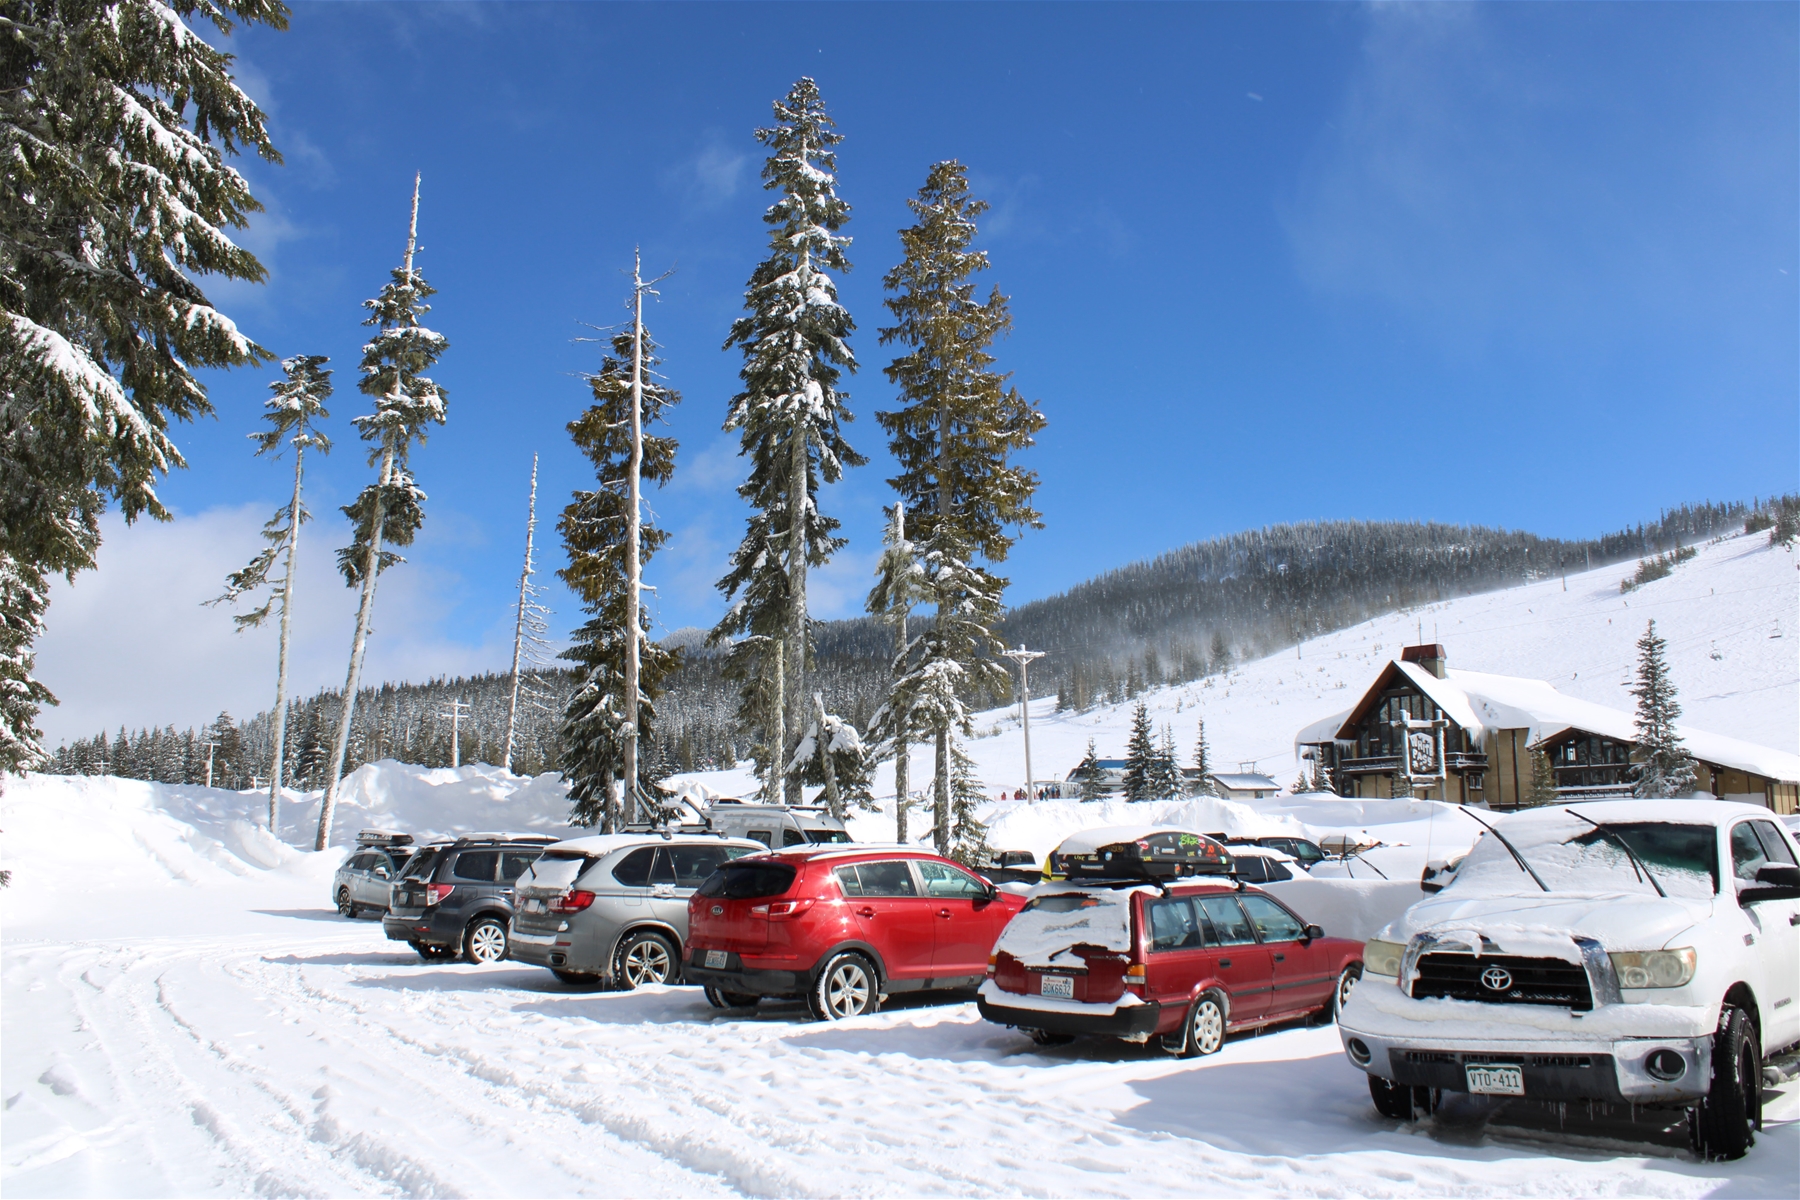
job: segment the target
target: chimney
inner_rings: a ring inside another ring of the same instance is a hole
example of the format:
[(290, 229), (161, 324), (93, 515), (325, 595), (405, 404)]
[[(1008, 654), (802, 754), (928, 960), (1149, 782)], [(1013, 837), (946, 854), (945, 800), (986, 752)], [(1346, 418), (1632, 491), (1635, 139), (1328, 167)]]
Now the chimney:
[(1446, 677), (1446, 656), (1443, 645), (1436, 643), (1404, 647), (1402, 654), (1402, 661), (1416, 663), (1437, 678), (1442, 679)]

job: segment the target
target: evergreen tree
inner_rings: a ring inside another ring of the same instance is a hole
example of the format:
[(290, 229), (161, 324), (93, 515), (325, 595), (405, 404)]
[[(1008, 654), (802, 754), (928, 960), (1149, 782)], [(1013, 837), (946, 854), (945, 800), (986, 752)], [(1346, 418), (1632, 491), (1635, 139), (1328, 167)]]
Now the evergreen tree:
[(836, 194), (834, 146), (841, 142), (813, 80), (802, 77), (774, 108), (776, 123), (755, 133), (771, 152), (762, 171), (766, 189), (781, 193), (763, 216), (770, 229), (770, 254), (752, 273), (746, 291), (747, 314), (734, 323), (724, 346), (742, 348), (741, 390), (733, 399), (724, 429), (740, 433), (740, 455), (750, 460), (750, 475), (737, 491), (753, 510), (743, 539), (718, 587), (734, 603), (710, 636), (713, 644), (754, 637), (731, 657), (727, 672), (742, 685), (740, 719), (766, 747), (757, 761), (766, 787), (775, 790), (791, 739), (788, 732), (804, 726), (811, 695), (805, 684), (812, 648), (806, 589), (809, 569), (825, 565), (844, 540), (833, 535), (840, 524), (817, 510), (819, 484), (837, 482), (844, 468), (865, 462), (842, 437), (840, 423), (852, 419), (837, 385), (843, 370), (856, 368), (847, 339), (855, 324), (837, 300), (835, 279), (827, 272), (850, 270), (845, 251), (851, 239), (838, 234), (851, 210)]
[[(618, 819), (628, 736), (626, 707), (628, 486), (632, 453), (631, 430), (633, 333), (625, 329), (612, 336), (611, 352), (588, 380), (593, 402), (567, 430), (594, 467), (597, 487), (576, 492), (558, 522), (570, 564), (557, 573), (582, 601), (588, 620), (573, 633), (573, 646), (561, 656), (578, 664), (577, 688), (563, 709), (561, 770), (571, 786), (572, 822), (611, 831)], [(657, 715), (656, 702), (666, 679), (680, 667), (681, 653), (645, 639), (639, 645), (637, 734), (643, 746), (654, 742)], [(641, 350), (641, 421), (645, 426), (660, 421), (681, 398), (678, 392), (656, 382), (657, 346), (646, 333)], [(642, 437), (638, 479), (662, 486), (673, 476), (677, 444), (673, 438), (647, 434)], [(643, 521), (640, 525), (638, 552), (640, 567), (668, 540), (668, 532)], [(649, 797), (653, 791), (647, 760), (638, 764), (638, 795)], [(640, 632), (650, 628), (648, 611), (639, 609)]]
[(1555, 773), (1549, 757), (1543, 751), (1533, 750), (1529, 752), (1530, 775), (1525, 804), (1533, 807), (1554, 804), (1559, 801)]
[(1197, 795), (1216, 795), (1216, 788), (1211, 778), (1208, 743), (1203, 718), (1196, 721), (1196, 739), (1194, 755), (1194, 764), (1197, 774)]
[(1172, 729), (1165, 725), (1152, 760), (1149, 781), (1150, 794), (1152, 798), (1179, 798), (1183, 791), (1183, 783), (1177, 760), (1177, 753)]
[(1676, 699), (1677, 690), (1669, 675), (1664, 653), (1667, 642), (1656, 633), (1653, 618), (1637, 644), (1639, 652), (1637, 685), (1631, 692), (1638, 702), (1635, 721), (1640, 760), (1635, 766), (1633, 795), (1640, 798), (1683, 797), (1697, 788), (1695, 764), (1674, 726), (1682, 711)]
[(403, 559), (383, 545), (410, 546), (422, 524), (424, 495), (415, 485), (408, 466), (411, 446), (426, 439), (428, 426), (446, 421), (446, 393), (422, 373), (436, 363), (448, 340), (418, 323), (430, 309), (424, 301), (436, 292), (415, 268), (419, 182), (417, 176), (404, 261), (377, 297), (364, 302), (370, 313), (364, 322), (378, 332), (364, 347), (359, 389), (374, 400), (374, 412), (353, 419), (365, 441), (373, 443), (369, 462), (380, 467), (378, 477), (344, 511), (353, 524), (353, 542), (338, 553), (339, 567), (349, 585), (362, 588), (343, 702), (323, 797), (315, 851), (328, 846), (337, 787), (344, 770), (377, 579), (382, 571)]
[(1125, 764), (1124, 793), (1127, 801), (1141, 801), (1156, 798), (1151, 791), (1155, 775), (1154, 761), (1156, 753), (1152, 729), (1145, 702), (1139, 701), (1134, 708)]
[(825, 711), (822, 697), (815, 693), (813, 719), (805, 729), (785, 770), (786, 775), (799, 783), (821, 787), (831, 815), (843, 820), (851, 807), (867, 811), (877, 810), (871, 786), (875, 759), (865, 747), (854, 725), (840, 717)]
[(226, 234), (262, 207), (224, 157), (246, 148), (279, 163), (262, 114), (231, 77), (232, 59), (195, 34), (186, 21), (197, 13), (224, 35), (239, 21), (286, 28), (287, 9), (277, 0), (122, 0), (111, 4), (10, 0), (0, 9), (0, 155), (7, 165), (0, 193), (0, 770), (21, 771), (43, 755), (35, 715), (53, 696), (31, 674), (51, 576), (91, 569), (99, 544), (99, 514), (116, 499), (126, 520), (169, 517), (154, 491), (159, 475), (185, 464), (167, 426), (212, 411), (198, 369), (247, 365), (271, 359), (210, 304), (196, 277), (262, 281), (265, 269)]
[(1073, 773), (1074, 777), (1078, 782), (1079, 799), (1083, 801), (1095, 801), (1103, 798), (1109, 793), (1104, 784), (1104, 772), (1099, 763), (1094, 739), (1090, 738), (1085, 755)]
[(1312, 791), (1317, 793), (1336, 794), (1336, 785), (1332, 778), (1330, 769), (1321, 761), (1314, 759), (1311, 782), (1310, 786)]
[(969, 867), (979, 869), (985, 866), (993, 856), (986, 835), (986, 826), (976, 816), (977, 807), (986, 800), (982, 782), (974, 776), (974, 761), (959, 745), (952, 743), (950, 844), (946, 855)]
[(1011, 464), (1010, 457), (1031, 444), (1044, 419), (993, 367), (992, 342), (1011, 327), (1007, 298), (994, 288), (985, 302), (975, 301), (973, 276), (989, 266), (985, 252), (972, 249), (977, 219), (987, 206), (969, 195), (965, 168), (954, 160), (934, 164), (917, 198), (908, 202), (919, 222), (900, 233), (905, 258), (883, 278), (895, 324), (880, 330), (882, 344), (897, 343), (904, 351), (884, 372), (900, 390), (901, 409), (877, 414), (901, 472), (890, 481), (913, 518), (913, 534), (936, 611), (932, 629), (918, 641), (911, 672), (895, 688), (910, 697), (932, 696), (920, 709), (934, 744), (935, 841), (944, 853), (952, 840), (952, 738), (968, 731), (963, 699), (977, 693), (1010, 695), (1011, 679), (993, 660), (1001, 645), (994, 634), (1007, 582), (981, 565), (1003, 562), (1015, 538), (1006, 529), (1040, 523), (1031, 503), (1037, 476)]
[[(284, 380), (271, 385), (272, 397), (265, 402), (270, 429), (250, 435), (257, 444), (256, 454), (279, 453), (283, 443), (293, 445), (295, 458), (293, 494), (289, 503), (278, 509), (262, 531), (266, 544), (245, 568), (227, 577), (225, 594), (210, 603), (229, 603), (267, 586), (271, 591), (260, 608), (233, 617), (239, 631), (261, 625), (278, 602), (281, 609), (274, 734), (270, 771), (269, 830), (277, 830), (280, 791), (284, 774), (288, 663), (294, 581), (300, 525), (311, 518), (302, 502), (303, 459), (306, 448), (315, 447), (323, 454), (330, 452), (330, 438), (313, 428), (313, 421), (330, 417), (323, 404), (333, 394), (326, 356), (298, 356), (283, 360)], [(285, 554), (281, 578), (271, 580), (268, 575), (281, 555)]]
[(912, 644), (908, 634), (908, 620), (913, 606), (924, 598), (924, 578), (915, 547), (906, 537), (904, 504), (896, 503), (884, 538), (885, 548), (877, 567), (877, 582), (866, 602), (867, 610), (894, 630), (894, 648), (889, 670), (893, 686), (871, 720), (871, 729), (878, 742), (877, 755), (891, 754), (895, 762), (896, 840), (904, 844), (909, 840), (908, 815), (912, 802), (909, 775), (911, 736), (919, 724), (909, 695), (897, 686), (907, 677)]

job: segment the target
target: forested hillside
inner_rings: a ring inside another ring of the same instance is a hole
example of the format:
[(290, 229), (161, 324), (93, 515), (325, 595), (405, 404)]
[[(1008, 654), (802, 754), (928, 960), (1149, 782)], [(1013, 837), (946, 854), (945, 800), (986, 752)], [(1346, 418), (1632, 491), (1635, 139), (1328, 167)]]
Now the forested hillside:
[[(1057, 693), (1062, 707), (1083, 708), (1164, 683), (1194, 679), (1385, 612), (1610, 562), (1626, 563), (1726, 532), (1766, 528), (1797, 503), (1790, 497), (1779, 501), (1681, 506), (1653, 522), (1592, 539), (1566, 541), (1499, 529), (1410, 522), (1328, 522), (1275, 526), (1200, 542), (1105, 574), (1063, 593), (1014, 608), (1000, 627), (1005, 641), (1048, 652), (1033, 668), (1033, 694)], [(451, 702), (462, 700), (460, 759), (493, 762), (500, 759), (511, 678), (498, 673), (364, 688), (359, 696), (346, 769), (383, 757), (435, 767), (451, 763)], [(169, 782), (202, 782), (208, 741), (214, 742), (215, 783), (243, 788), (268, 775), (272, 720), (264, 712), (241, 723), (224, 713), (205, 730), (124, 730), (64, 746), (45, 769), (59, 773), (106, 773)], [(738, 688), (724, 678), (725, 652), (705, 647), (700, 631), (682, 630), (665, 641), (682, 650), (683, 662), (658, 703), (652, 774), (729, 765), (747, 752), (747, 739), (734, 725)], [(819, 623), (815, 684), (829, 708), (865, 727), (888, 686), (889, 631), (865, 618)], [(526, 774), (555, 769), (560, 751), (559, 714), (574, 685), (572, 672), (552, 671), (526, 679), (513, 767)], [(320, 787), (339, 701), (334, 690), (291, 705), (287, 772), (296, 787)], [(985, 697), (977, 708), (1007, 697)]]

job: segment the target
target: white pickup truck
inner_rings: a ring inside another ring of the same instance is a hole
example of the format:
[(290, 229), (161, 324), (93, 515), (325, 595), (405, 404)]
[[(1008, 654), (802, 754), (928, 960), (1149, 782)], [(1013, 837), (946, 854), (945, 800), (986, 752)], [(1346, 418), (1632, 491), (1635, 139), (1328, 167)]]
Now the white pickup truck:
[(1800, 849), (1781, 821), (1766, 809), (1740, 803), (1699, 799), (1598, 801), (1551, 806), (1508, 815), (1468, 812), (1492, 830), (1481, 835), (1447, 887), (1415, 904), (1365, 945), (1364, 977), (1339, 1017), (1340, 1035), (1350, 1061), (1366, 1072), (1377, 1109), (1402, 1120), (1433, 1109), (1441, 1091), (1688, 1108), (1690, 1143), (1703, 1158), (1736, 1158), (1750, 1147), (1759, 1124), (1763, 1059), (1800, 1041)]

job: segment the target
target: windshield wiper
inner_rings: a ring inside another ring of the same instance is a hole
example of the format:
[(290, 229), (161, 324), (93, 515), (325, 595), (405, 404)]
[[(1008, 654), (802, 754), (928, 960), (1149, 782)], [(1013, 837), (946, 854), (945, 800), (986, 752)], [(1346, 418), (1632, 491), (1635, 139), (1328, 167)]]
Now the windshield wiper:
[(1647, 864), (1643, 862), (1622, 836), (1606, 826), (1570, 808), (1565, 808), (1565, 812), (1592, 825), (1599, 832), (1624, 850), (1635, 871), (1650, 882), (1660, 897), (1667, 898), (1667, 893), (1650, 871)]
[(1493, 825), (1478, 817), (1467, 806), (1459, 806), (1459, 810), (1475, 820), (1495, 836), (1508, 851), (1517, 864), (1536, 882), (1542, 891), (1548, 893), (1550, 890), (1538, 874), (1528, 863), (1510, 840)]

